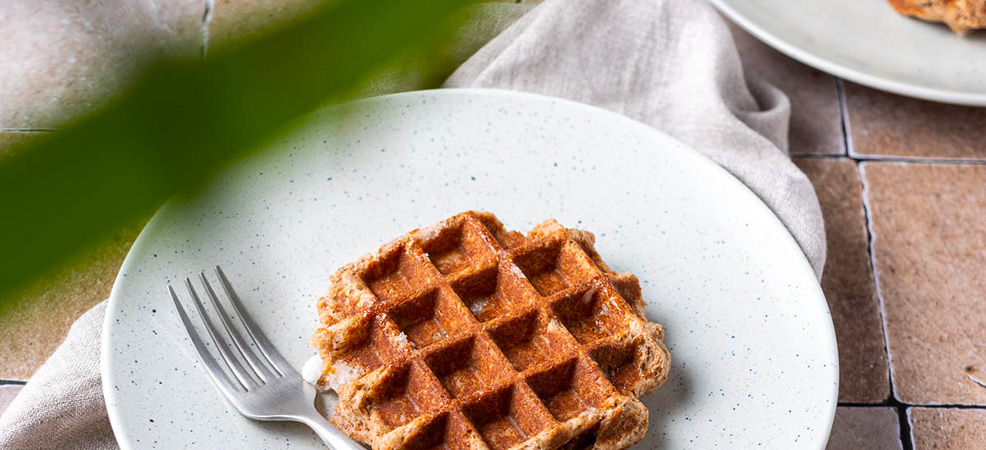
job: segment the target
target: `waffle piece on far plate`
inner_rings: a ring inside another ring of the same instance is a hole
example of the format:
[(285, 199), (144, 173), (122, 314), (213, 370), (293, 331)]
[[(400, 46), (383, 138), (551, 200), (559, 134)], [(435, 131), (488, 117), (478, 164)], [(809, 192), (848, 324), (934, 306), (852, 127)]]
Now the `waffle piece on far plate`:
[(957, 34), (964, 34), (971, 30), (986, 28), (986, 0), (889, 0), (890, 5), (899, 13), (916, 17), (923, 20), (935, 22), (944, 22)]
[(527, 235), (507, 231), (494, 215), (481, 212), (466, 212), (424, 229), (414, 230), (339, 270), (331, 278), (330, 293), (317, 304), (322, 325), (311, 338), (324, 364), (319, 386), (336, 390), (340, 395), (331, 421), (345, 433), (375, 449), (552, 449), (565, 448), (624, 449), (642, 439), (648, 427), (648, 411), (637, 398), (651, 392), (666, 380), (670, 362), (660, 325), (647, 321), (637, 279), (633, 274), (612, 272), (594, 249), (594, 235), (585, 231), (566, 229), (551, 219), (537, 226)]

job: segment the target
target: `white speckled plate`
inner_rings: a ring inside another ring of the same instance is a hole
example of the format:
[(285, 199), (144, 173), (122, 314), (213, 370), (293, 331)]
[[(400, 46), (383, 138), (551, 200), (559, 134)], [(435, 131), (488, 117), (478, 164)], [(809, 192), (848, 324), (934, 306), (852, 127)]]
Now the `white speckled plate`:
[(739, 25), (776, 49), (811, 66), (861, 84), (899, 94), (935, 101), (986, 107), (986, 31), (973, 32), (963, 37), (956, 36), (945, 25), (925, 22), (897, 14), (885, 0), (711, 0), (716, 7)]
[(223, 266), (253, 315), (285, 356), (300, 368), (312, 353), (307, 340), (316, 326), (315, 300), (327, 290), (327, 276), (338, 267), (402, 233), (468, 209), (492, 210), (511, 228), (524, 230), (548, 217), (595, 232), (600, 253), (615, 270), (635, 272), (641, 280), (649, 318), (664, 324), (674, 364), (667, 384), (643, 401), (651, 411), (649, 433), (639, 448), (824, 448), (836, 405), (838, 377), (836, 343), (826, 302), (807, 262), (792, 237), (759, 199), (723, 169), (668, 136), (617, 114), (571, 102), (527, 94), (482, 90), (444, 90), (387, 96), (356, 103), (349, 121), (341, 121), (337, 110), (319, 111), (266, 151), (228, 171), (193, 198), (174, 198), (159, 211), (133, 246), (113, 287), (103, 335), (103, 384), (111, 422), (122, 448), (322, 448), (316, 436), (300, 425), (253, 422), (237, 414), (208, 381), (170, 303), (164, 286), (217, 264)]

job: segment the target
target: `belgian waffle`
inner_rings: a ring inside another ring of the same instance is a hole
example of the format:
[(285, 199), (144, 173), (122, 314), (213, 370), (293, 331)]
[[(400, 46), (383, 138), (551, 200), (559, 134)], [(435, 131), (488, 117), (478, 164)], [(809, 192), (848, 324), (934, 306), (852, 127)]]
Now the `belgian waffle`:
[(331, 278), (331, 292), (317, 303), (322, 325), (311, 338), (325, 366), (318, 384), (335, 389), (340, 396), (331, 420), (342, 431), (376, 450), (403, 449), (623, 449), (641, 440), (648, 426), (648, 411), (637, 398), (658, 388), (666, 379), (670, 363), (661, 326), (646, 320), (638, 280), (631, 273), (614, 274), (594, 249), (594, 235), (585, 231), (566, 229), (551, 219), (537, 226), (527, 235), (507, 231), (494, 215), (481, 212), (466, 212), (424, 229), (416, 230), (341, 268)]

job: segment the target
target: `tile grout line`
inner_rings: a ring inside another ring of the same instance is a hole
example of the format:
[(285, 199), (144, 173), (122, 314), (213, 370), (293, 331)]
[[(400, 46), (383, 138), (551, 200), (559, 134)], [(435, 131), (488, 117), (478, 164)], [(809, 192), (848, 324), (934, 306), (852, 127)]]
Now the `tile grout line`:
[(910, 408), (944, 409), (969, 410), (986, 410), (986, 405), (974, 405), (952, 404), (921, 404), (917, 405), (907, 404), (902, 404)]
[(908, 406), (897, 399), (893, 379), (894, 368), (892, 355), (889, 343), (889, 336), (887, 322), (886, 304), (882, 291), (879, 273), (876, 262), (875, 243), (876, 236), (874, 230), (872, 210), (869, 196), (870, 188), (866, 178), (867, 161), (859, 161), (858, 165), (859, 177), (862, 188), (862, 199), (867, 236), (869, 260), (874, 281), (875, 289), (880, 311), (882, 328), (888, 365), (888, 382), (890, 389), (889, 397), (887, 401), (888, 405), (895, 407), (898, 417), (900, 438), (902, 447), (906, 450), (914, 450), (913, 439), (911, 435), (912, 431), (907, 416)]
[(892, 163), (915, 164), (942, 165), (986, 165), (986, 159), (981, 160), (957, 159), (926, 158), (875, 156), (848, 156), (841, 154), (790, 154), (791, 159), (846, 159), (854, 161), (858, 163), (867, 162), (881, 162)]
[(50, 128), (0, 128), (0, 132), (24, 133), (27, 134), (42, 134), (46, 133), (59, 131), (58, 129)]
[(910, 422), (911, 414), (912, 413), (911, 408), (906, 409), (905, 418), (908, 424), (909, 437), (912, 450), (916, 448), (914, 444), (915, 440), (914, 431), (913, 427), (910, 426)]
[(842, 129), (843, 135), (844, 153), (841, 154), (848, 157), (853, 157), (854, 155), (852, 138), (851, 137), (851, 130), (849, 121), (848, 108), (843, 80), (840, 78), (836, 78), (836, 85), (840, 111)]
[(900, 407), (907, 408), (946, 409), (969, 410), (986, 410), (986, 405), (943, 404), (910, 404), (901, 402), (895, 399), (888, 399), (879, 403), (837, 402), (838, 407), (868, 408), (885, 407), (896, 408)]
[(792, 154), (789, 156), (793, 159), (847, 159), (858, 163), (869, 162), (901, 163), (906, 164), (949, 165), (986, 165), (986, 159), (981, 160), (977, 159), (972, 160), (966, 159), (955, 159), (900, 157), (876, 156), (848, 156), (841, 154)]
[(967, 377), (972, 381), (980, 386), (984, 388), (986, 388), (986, 382), (984, 382), (975, 377), (974, 378), (971, 374), (967, 374)]
[(792, 154), (791, 157), (793, 159), (842, 159), (853, 160), (845, 155), (839, 154)]
[(982, 159), (964, 159), (958, 158), (954, 159), (942, 158), (912, 157), (885, 156), (879, 155), (865, 156), (855, 155), (849, 158), (861, 162), (867, 161), (886, 162), (911, 163), (918, 164), (931, 164), (974, 165), (979, 165), (986, 164), (986, 160)]
[(874, 280), (875, 293), (878, 301), (885, 347), (888, 365), (888, 376), (891, 389), (890, 394), (890, 399), (896, 399), (893, 383), (893, 360), (890, 348), (885, 299), (882, 290), (875, 252), (875, 242), (876, 238), (873, 226), (873, 213), (869, 197), (870, 187), (866, 177), (866, 168), (868, 163), (862, 160), (858, 165), (859, 178), (862, 186), (861, 197), (867, 233), (867, 247), (871, 272)]
[(900, 431), (900, 438), (902, 446), (905, 450), (914, 450), (915, 448), (914, 442), (913, 429), (910, 424), (910, 408), (902, 404), (897, 409)]
[(868, 408), (893, 408), (897, 416), (898, 420), (899, 433), (901, 446), (905, 450), (916, 450), (915, 441), (914, 430), (910, 422), (912, 409), (916, 407), (934, 409), (970, 410), (986, 410), (986, 406), (980, 405), (961, 405), (957, 404), (927, 405), (914, 405), (901, 402), (892, 397), (885, 401), (877, 404), (856, 403), (849, 403), (841, 402), (837, 403), (837, 407)]
[(208, 50), (210, 37), (209, 28), (215, 7), (215, 0), (205, 0), (204, 5), (204, 9), (202, 19), (202, 34), (201, 59), (205, 60)]

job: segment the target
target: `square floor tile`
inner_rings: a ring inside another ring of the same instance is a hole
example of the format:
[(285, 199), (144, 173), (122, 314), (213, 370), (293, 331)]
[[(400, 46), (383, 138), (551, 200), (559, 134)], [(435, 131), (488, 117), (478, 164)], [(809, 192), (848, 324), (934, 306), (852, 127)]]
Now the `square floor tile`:
[(921, 405), (953, 404), (986, 405), (986, 269), (986, 165), (929, 164), (886, 162), (865, 162), (861, 166), (871, 216), (877, 279), (884, 304), (895, 397), (905, 403)]

